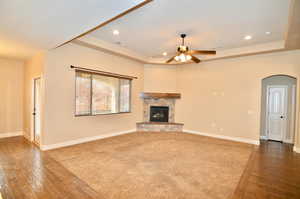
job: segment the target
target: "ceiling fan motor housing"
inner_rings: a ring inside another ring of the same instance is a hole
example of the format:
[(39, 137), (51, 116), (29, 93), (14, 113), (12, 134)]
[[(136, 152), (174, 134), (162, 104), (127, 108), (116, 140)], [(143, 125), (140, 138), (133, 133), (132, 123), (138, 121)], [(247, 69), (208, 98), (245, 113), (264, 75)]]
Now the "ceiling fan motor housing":
[(190, 49), (186, 46), (181, 45), (181, 46), (178, 47), (177, 51), (181, 53), (184, 53), (188, 51)]
[(178, 47), (177, 51), (180, 53), (184, 53), (188, 51), (189, 50), (187, 46), (185, 46), (185, 44), (184, 40), (186, 36), (186, 34), (182, 34), (180, 35), (182, 39), (182, 44)]

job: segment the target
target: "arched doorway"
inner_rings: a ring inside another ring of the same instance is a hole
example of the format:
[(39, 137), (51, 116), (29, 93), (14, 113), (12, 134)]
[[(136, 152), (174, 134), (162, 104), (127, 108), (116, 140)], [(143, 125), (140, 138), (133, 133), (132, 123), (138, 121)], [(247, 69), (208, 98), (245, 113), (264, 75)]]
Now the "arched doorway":
[(295, 134), (296, 118), (296, 93), (297, 79), (291, 76), (285, 75), (273, 75), (262, 80), (262, 88), (261, 119), (260, 138), (264, 140), (270, 140), (283, 142), (288, 143), (294, 143)]

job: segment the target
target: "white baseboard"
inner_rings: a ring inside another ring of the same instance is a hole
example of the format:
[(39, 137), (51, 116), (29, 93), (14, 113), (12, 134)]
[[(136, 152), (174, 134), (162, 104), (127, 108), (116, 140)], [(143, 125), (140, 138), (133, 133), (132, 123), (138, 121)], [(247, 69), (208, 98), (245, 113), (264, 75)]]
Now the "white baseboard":
[(221, 139), (233, 141), (246, 143), (250, 144), (259, 145), (259, 140), (256, 140), (244, 138), (234, 137), (221, 135), (206, 133), (190, 130), (185, 129), (185, 130), (182, 131), (184, 132), (194, 134), (205, 136)]
[(287, 140), (283, 140), (283, 143), (293, 144), (294, 143), (293, 140), (289, 139), (285, 139)]
[(268, 140), (268, 137), (266, 136), (260, 136), (260, 139), (263, 140)]
[(25, 131), (23, 135), (24, 137), (24, 138), (31, 142), (33, 140), (30, 138), (30, 134), (29, 136)]
[(0, 133), (0, 138), (6, 138), (11, 137), (22, 136), (24, 134), (23, 131), (18, 131), (14, 132), (10, 132), (4, 133)]
[(294, 146), (293, 150), (295, 151), (293, 152), (300, 153), (300, 148), (295, 146)]
[(87, 137), (74, 140), (63, 142), (55, 144), (47, 145), (41, 145), (40, 149), (44, 151), (68, 146), (75, 145), (79, 144), (93, 141), (97, 140), (111, 137), (126, 134), (136, 132), (136, 129), (131, 129), (133, 130), (121, 131), (123, 132), (118, 132), (107, 134), (90, 137)]
[[(286, 139), (282, 141), (284, 142), (283, 143), (293, 144), (293, 140), (291, 139)], [(268, 137), (266, 136), (260, 136), (260, 139), (263, 140), (268, 140)]]

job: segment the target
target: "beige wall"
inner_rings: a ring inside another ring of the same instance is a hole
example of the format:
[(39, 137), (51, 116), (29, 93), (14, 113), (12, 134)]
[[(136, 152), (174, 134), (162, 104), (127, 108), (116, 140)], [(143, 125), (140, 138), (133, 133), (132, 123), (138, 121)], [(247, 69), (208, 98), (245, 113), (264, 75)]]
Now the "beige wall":
[(144, 91), (147, 92), (176, 92), (177, 88), (177, 83), (176, 74), (177, 74), (176, 70), (176, 66), (172, 65), (145, 65), (144, 70)]
[(24, 70), (23, 69), (23, 62), (8, 59), (4, 59), (0, 58), (0, 134), (9, 133), (13, 133), (23, 131), (23, 74)]
[[(44, 134), (42, 140), (43, 145), (49, 145), (77, 139), (108, 134), (135, 129), (136, 121), (142, 121), (142, 101), (139, 97), (139, 93), (143, 91), (143, 65), (137, 62), (124, 58), (108, 54), (92, 49), (80, 46), (76, 44), (69, 44), (60, 48), (47, 52), (45, 72), (45, 107)], [(137, 76), (139, 78), (132, 81), (132, 105), (133, 103), (132, 113), (107, 115), (74, 117), (75, 97), (75, 73), (73, 69), (70, 69), (70, 65), (97, 69), (121, 74)]]
[(32, 139), (33, 135), (33, 118), (32, 114), (33, 110), (33, 86), (34, 78), (38, 78), (39, 77), (43, 80), (43, 73), (45, 57), (44, 53), (39, 53), (34, 56), (25, 62), (24, 73), (24, 115), (23, 113), (24, 121), (24, 134), (28, 139)]
[(182, 99), (177, 101), (176, 118), (177, 122), (182, 122), (185, 124), (184, 129), (214, 134), (259, 140), (260, 124), (261, 90), (261, 82), (263, 78), (277, 74), (285, 74), (299, 78), (300, 64), (300, 51), (290, 51), (288, 52), (282, 52), (237, 58), (222, 60), (206, 62), (199, 64), (195, 64), (178, 66), (177, 77), (177, 86), (178, 90), (182, 95)]

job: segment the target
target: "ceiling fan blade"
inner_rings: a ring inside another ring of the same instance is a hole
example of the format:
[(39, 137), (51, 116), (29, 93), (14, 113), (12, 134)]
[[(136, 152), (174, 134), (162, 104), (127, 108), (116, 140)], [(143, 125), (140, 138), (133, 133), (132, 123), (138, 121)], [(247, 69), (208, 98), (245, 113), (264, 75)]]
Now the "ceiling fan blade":
[(216, 51), (212, 50), (192, 50), (188, 52), (188, 53), (192, 55), (195, 54), (210, 55), (215, 55), (216, 53)]
[(200, 63), (201, 61), (201, 60), (194, 56), (190, 56), (193, 57), (190, 59), (196, 63)]
[(168, 61), (167, 59), (166, 63), (169, 63), (173, 61), (176, 56), (171, 57)]

